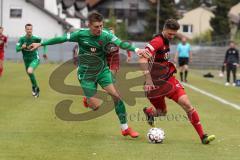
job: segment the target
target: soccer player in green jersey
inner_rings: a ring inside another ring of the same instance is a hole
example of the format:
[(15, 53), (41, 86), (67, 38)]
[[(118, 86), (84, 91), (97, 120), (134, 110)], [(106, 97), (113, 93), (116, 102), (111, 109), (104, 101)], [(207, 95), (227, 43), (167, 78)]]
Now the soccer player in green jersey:
[(125, 136), (131, 136), (133, 139), (139, 136), (138, 132), (135, 131), (128, 126), (125, 106), (118, 92), (113, 84), (113, 78), (106, 61), (107, 48), (113, 44), (119, 46), (124, 49), (135, 51), (139, 55), (143, 56), (147, 56), (148, 52), (144, 49), (140, 49), (122, 42), (122, 41), (109, 31), (104, 29), (103, 28), (103, 16), (96, 12), (92, 12), (88, 18), (89, 24), (88, 28), (83, 29), (70, 33), (64, 35), (60, 37), (53, 38), (41, 43), (36, 43), (31, 45), (32, 49), (33, 50), (41, 46), (50, 45), (61, 43), (68, 41), (73, 42), (77, 42), (79, 46), (79, 56), (78, 77), (79, 81), (84, 93), (88, 100), (89, 107), (93, 109), (93, 110), (97, 110), (100, 105), (100, 102), (96, 95), (98, 83), (108, 94), (112, 96), (114, 101), (116, 114), (117, 114), (121, 125), (122, 135)]
[[(34, 71), (38, 66), (40, 62), (40, 59), (38, 54), (38, 50), (31, 51), (30, 49), (30, 45), (33, 43), (39, 43), (42, 41), (40, 37), (34, 36), (32, 33), (33, 28), (32, 24), (27, 24), (26, 23), (25, 28), (26, 35), (25, 35), (21, 37), (16, 45), (16, 51), (19, 52), (21, 51), (23, 55), (23, 59), (25, 66), (26, 71), (31, 81), (32, 87), (32, 94), (35, 98), (39, 97), (40, 90), (35, 77), (34, 72)], [(44, 59), (47, 59), (47, 55), (45, 54), (46, 48), (44, 48), (44, 56), (43, 54)]]

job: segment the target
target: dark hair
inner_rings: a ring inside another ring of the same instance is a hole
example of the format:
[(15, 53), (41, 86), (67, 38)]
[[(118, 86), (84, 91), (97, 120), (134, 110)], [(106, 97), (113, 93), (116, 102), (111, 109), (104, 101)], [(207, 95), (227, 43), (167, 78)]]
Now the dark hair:
[(229, 44), (233, 43), (234, 44), (236, 43), (232, 40), (228, 42), (230, 43)]
[(96, 22), (102, 22), (103, 20), (103, 16), (99, 13), (96, 11), (94, 11), (90, 13), (88, 17), (89, 23)]
[(3, 29), (2, 25), (1, 27), (0, 25), (0, 29)]
[(177, 20), (173, 19), (168, 19), (165, 21), (164, 28), (165, 29), (178, 30), (180, 27), (179, 22), (178, 24)]
[(29, 26), (31, 26), (33, 25), (29, 23), (25, 25), (25, 28)]

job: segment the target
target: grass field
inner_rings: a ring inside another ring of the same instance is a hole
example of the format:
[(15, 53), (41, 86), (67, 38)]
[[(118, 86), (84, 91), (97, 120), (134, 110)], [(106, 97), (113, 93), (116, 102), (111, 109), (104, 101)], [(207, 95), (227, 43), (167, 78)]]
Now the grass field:
[[(88, 111), (82, 105), (81, 96), (65, 95), (52, 90), (49, 85), (49, 77), (53, 70), (57, 68), (57, 64), (41, 64), (35, 73), (40, 84), (41, 92), (40, 98), (36, 99), (31, 96), (31, 86), (22, 63), (17, 63), (7, 62), (5, 65), (5, 71), (4, 75), (0, 80), (0, 160), (76, 160), (95, 159), (104, 160), (108, 159), (121, 160), (153, 160), (157, 159), (172, 160), (184, 160), (188, 159), (199, 160), (207, 159), (216, 160), (239, 160), (240, 154), (240, 111), (192, 90), (185, 88), (192, 102), (199, 112), (202, 123), (207, 133), (216, 135), (217, 139), (211, 145), (202, 145), (198, 137), (190, 123), (186, 120), (184, 112), (174, 102), (167, 101), (169, 110), (167, 118), (163, 119), (157, 119), (157, 126), (163, 128), (166, 134), (166, 138), (163, 144), (149, 144), (145, 136), (149, 128), (145, 121), (142, 111), (143, 107), (150, 104), (145, 98), (138, 98), (135, 106), (126, 106), (130, 117), (129, 123), (136, 130), (140, 132), (141, 136), (136, 139), (121, 136), (118, 121), (114, 111), (95, 119), (88, 121), (64, 121), (59, 119), (55, 114), (55, 107), (57, 103), (64, 99), (72, 99), (74, 102), (70, 110), (74, 113), (82, 113)], [(227, 100), (233, 103), (240, 105), (240, 88), (236, 87), (224, 87), (224, 79), (216, 78), (209, 80), (202, 78), (203, 71), (192, 70), (189, 79), (190, 84)], [(75, 76), (72, 72), (65, 82), (78, 86), (78, 82)]]

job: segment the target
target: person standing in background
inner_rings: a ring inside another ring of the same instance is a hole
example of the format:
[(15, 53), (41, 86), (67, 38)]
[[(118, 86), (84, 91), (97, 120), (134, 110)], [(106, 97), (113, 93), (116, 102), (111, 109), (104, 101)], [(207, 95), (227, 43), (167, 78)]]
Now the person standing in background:
[(4, 48), (7, 47), (7, 38), (4, 34), (3, 36), (3, 27), (0, 26), (0, 77), (1, 77), (3, 72), (3, 68), (4, 54)]
[[(189, 60), (191, 63), (192, 59), (192, 55), (191, 46), (188, 42), (187, 44), (187, 40), (184, 36), (183, 38), (182, 36), (181, 43), (178, 44), (177, 49), (174, 60), (176, 63), (178, 60), (180, 75), (180, 80), (186, 82), (187, 82), (188, 69), (189, 67), (188, 68)], [(183, 75), (184, 73), (184, 77), (183, 79)]]
[(239, 67), (239, 53), (237, 49), (236, 50), (235, 42), (231, 41), (229, 45), (228, 51), (227, 49), (225, 56), (224, 65), (226, 67), (227, 79), (225, 85), (225, 86), (229, 86), (230, 84), (230, 72), (232, 72), (233, 77), (233, 81), (232, 85), (235, 86), (236, 86), (236, 77), (237, 67)]

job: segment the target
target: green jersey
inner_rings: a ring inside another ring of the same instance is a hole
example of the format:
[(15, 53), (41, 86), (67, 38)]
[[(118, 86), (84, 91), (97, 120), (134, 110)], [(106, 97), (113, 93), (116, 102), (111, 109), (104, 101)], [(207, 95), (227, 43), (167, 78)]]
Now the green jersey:
[(90, 75), (97, 74), (101, 71), (106, 67), (107, 67), (106, 58), (108, 47), (112, 45), (110, 44), (114, 44), (116, 45), (121, 47), (119, 48), (135, 51), (136, 47), (129, 45), (129, 43), (123, 42), (113, 34), (110, 31), (103, 29), (101, 35), (97, 36), (93, 35), (92, 34), (89, 28), (84, 28), (86, 29), (81, 29), (77, 31), (63, 35), (63, 36), (50, 39), (41, 43), (43, 45), (41, 46), (50, 45), (66, 42), (66, 41), (73, 42), (77, 42), (79, 46), (79, 73), (87, 75), (86, 74)]
[[(31, 50), (27, 48), (29, 47), (32, 43), (39, 43), (41, 42), (41, 38), (33, 35), (31, 37), (27, 37), (25, 34), (25, 36), (21, 36), (17, 44), (16, 45), (16, 51), (18, 52), (22, 51), (23, 57), (23, 59), (37, 59), (35, 58), (39, 59), (38, 50), (30, 51)], [(25, 45), (28, 47), (24, 49), (21, 48), (23, 44), (27, 44)]]

